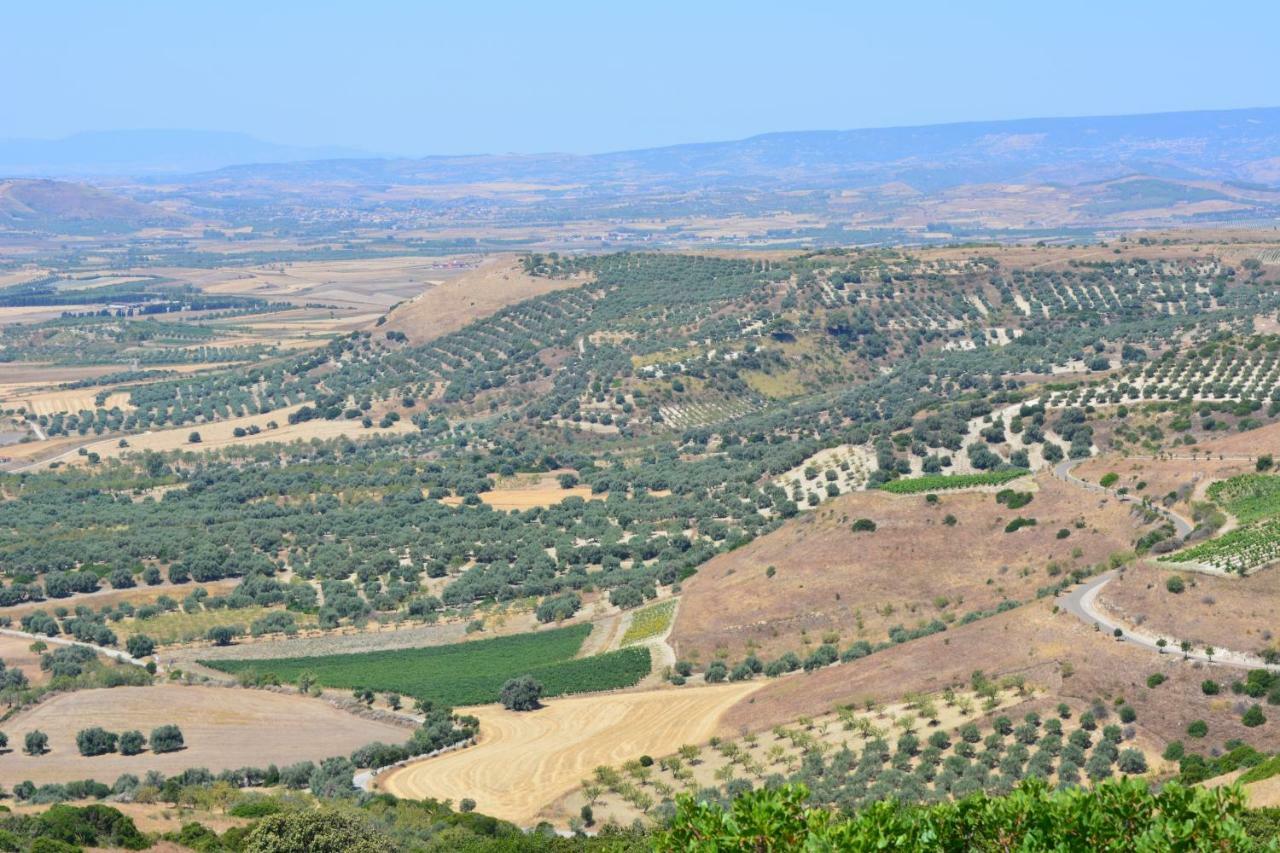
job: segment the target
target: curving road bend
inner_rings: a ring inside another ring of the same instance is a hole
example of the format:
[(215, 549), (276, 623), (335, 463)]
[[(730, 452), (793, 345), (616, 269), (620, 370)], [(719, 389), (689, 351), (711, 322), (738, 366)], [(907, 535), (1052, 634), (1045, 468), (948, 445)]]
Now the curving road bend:
[(1072, 473), (1073, 469), (1091, 456), (1084, 459), (1067, 459), (1057, 464), (1052, 470), (1055, 477), (1083, 489), (1114, 498), (1123, 503), (1130, 503), (1145, 506), (1160, 514), (1175, 527), (1176, 534), (1181, 538), (1188, 536), (1194, 528), (1191, 522), (1173, 511), (1155, 504), (1138, 501), (1128, 495), (1123, 495), (1097, 484), (1082, 480)]
[(1115, 639), (1161, 654), (1166, 654), (1207, 663), (1247, 669), (1264, 668), (1280, 672), (1280, 665), (1269, 665), (1256, 655), (1225, 649), (1216, 650), (1212, 657), (1205, 654), (1202, 647), (1183, 653), (1175, 639), (1168, 639), (1168, 645), (1162, 650), (1156, 641), (1161, 638), (1136, 631), (1118, 622), (1097, 608), (1096, 599), (1101, 590), (1117, 576), (1117, 570), (1110, 570), (1060, 595), (1057, 600), (1059, 607), (1083, 621), (1094, 625), (1108, 634), (1113, 634), (1117, 628), (1123, 633)]

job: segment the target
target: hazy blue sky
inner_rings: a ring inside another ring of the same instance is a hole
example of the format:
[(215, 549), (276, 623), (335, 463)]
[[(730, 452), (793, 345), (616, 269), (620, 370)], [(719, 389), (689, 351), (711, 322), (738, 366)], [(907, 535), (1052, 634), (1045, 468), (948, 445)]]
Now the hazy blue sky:
[(584, 152), (740, 137), (773, 130), (850, 128), (984, 119), (1277, 105), (1280, 101), (1280, 53), (1274, 46), (1280, 3), (1142, 2), (837, 2), (538, 2), (258, 2), (14, 1), (0, 8), (1, 137), (55, 137), (82, 130), (169, 128), (238, 130), (283, 143), (354, 145), (381, 152), (417, 154), (555, 150)]

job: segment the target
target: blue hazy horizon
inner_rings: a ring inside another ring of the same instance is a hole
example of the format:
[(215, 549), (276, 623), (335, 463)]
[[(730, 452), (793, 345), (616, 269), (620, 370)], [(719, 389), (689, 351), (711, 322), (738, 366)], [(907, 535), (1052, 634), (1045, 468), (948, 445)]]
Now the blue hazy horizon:
[(1267, 43), (1280, 17), (1275, 4), (1234, 4), (1235, 14), (1190, 3), (1074, 3), (1065, 9), (1006, 1), (974, 4), (731, 3), (548, 4), (360, 2), (174, 4), (146, 0), (113, 6), (84, 1), (12, 5), (2, 14), (11, 37), (0, 56), (7, 106), (0, 114), (0, 138), (59, 138), (87, 131), (163, 128), (234, 131), (284, 145), (341, 147), (401, 155), (537, 152), (589, 153), (745, 137), (772, 131), (880, 127), (1039, 117), (1108, 115), (1268, 106), (1280, 71), (1280, 57)]

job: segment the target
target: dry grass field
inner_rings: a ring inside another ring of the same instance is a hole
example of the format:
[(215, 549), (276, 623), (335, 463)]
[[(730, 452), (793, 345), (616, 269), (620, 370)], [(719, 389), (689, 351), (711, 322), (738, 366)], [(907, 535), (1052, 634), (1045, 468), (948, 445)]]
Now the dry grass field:
[(1280, 602), (1280, 573), (1274, 567), (1243, 578), (1215, 576), (1197, 573), (1179, 573), (1186, 584), (1186, 591), (1178, 595), (1167, 590), (1166, 581), (1174, 571), (1157, 563), (1143, 563), (1131, 567), (1102, 589), (1095, 601), (1123, 623), (1139, 627), (1143, 632), (1166, 636), (1174, 646), (1181, 640), (1192, 641), (1198, 648), (1207, 645), (1254, 653), (1276, 646), (1279, 625), (1273, 620)]
[(33, 640), (5, 635), (0, 635), (0, 658), (8, 669), (21, 669), (31, 684), (38, 685), (48, 680), (50, 674), (40, 669), (40, 655), (30, 650)]
[[(233, 827), (245, 826), (251, 823), (251, 819), (234, 817), (219, 810), (196, 808), (189, 805), (174, 806), (166, 803), (136, 803), (113, 801), (109, 805), (131, 818), (140, 831), (147, 833), (176, 833), (187, 823), (198, 822), (220, 834)], [(170, 841), (159, 841), (147, 849), (153, 853), (187, 853), (189, 848)], [(6, 804), (17, 814), (36, 814), (47, 811), (48, 805), (11, 802)], [(84, 806), (99, 802), (94, 800), (71, 801), (71, 805)]]
[(475, 257), (444, 259), (430, 257), (401, 256), (352, 260), (298, 261), (263, 265), (244, 269), (210, 270), (166, 270), (167, 274), (192, 283), (208, 292), (255, 296), (273, 301), (334, 305), (345, 310), (381, 312), (397, 302), (421, 292), (425, 286), (454, 277), (478, 263)]
[(105, 375), (120, 369), (118, 365), (63, 366), (37, 362), (10, 362), (0, 364), (0, 387), (6, 395), (20, 388), (39, 388), (62, 382), (68, 382)]
[[(1138, 733), (1155, 745), (1181, 738), (1196, 752), (1222, 748), (1228, 739), (1245, 739), (1260, 749), (1280, 749), (1280, 718), (1256, 728), (1246, 728), (1239, 719), (1245, 704), (1236, 696), (1204, 696), (1199, 685), (1208, 677), (1225, 683), (1241, 676), (1239, 670), (1187, 660), (1172, 652), (1163, 655), (1116, 640), (1064, 612), (1059, 612), (1046, 600), (876, 653), (856, 661), (773, 681), (726, 713), (720, 724), (730, 732), (758, 731), (829, 711), (842, 704), (858, 704), (870, 699), (883, 703), (896, 701), (909, 693), (934, 693), (949, 685), (967, 683), (974, 669), (993, 677), (1016, 674), (1044, 690), (1048, 701), (1092, 702), (1100, 698), (1109, 708), (1122, 699), (1136, 709)], [(1186, 728), (1196, 718), (1208, 721), (1209, 735), (1201, 740), (1187, 738)], [(1148, 676), (1159, 671), (1168, 680), (1154, 688), (1146, 686)]]
[[(687, 762), (680, 758), (680, 774), (662, 759), (673, 756), (650, 756), (658, 760), (637, 785), (655, 799), (665, 793), (690, 792), (721, 787), (726, 775), (750, 780), (755, 785), (770, 774), (790, 774), (801, 768), (809, 743), (827, 756), (847, 746), (857, 752), (878, 736), (892, 740), (898, 733), (894, 722), (906, 717), (916, 722), (921, 739), (935, 731), (954, 732), (965, 723), (977, 724), (983, 733), (990, 732), (993, 718), (1003, 714), (1017, 721), (1033, 710), (1045, 719), (1057, 717), (1056, 703), (1038, 694), (1034, 685), (1002, 690), (991, 706), (970, 690), (957, 690), (951, 702), (941, 696), (929, 697), (937, 715), (935, 721), (919, 721), (918, 704), (903, 702), (881, 704), (869, 711), (865, 707), (804, 718), (788, 726), (780, 726), (768, 732), (750, 733), (737, 740), (732, 733), (713, 745), (701, 745), (696, 758)], [(559, 826), (578, 816), (583, 805), (591, 805), (595, 822), (628, 826), (647, 817), (618, 791), (603, 786), (603, 793), (592, 804), (583, 788), (577, 788), (544, 814)], [(1161, 749), (1150, 737), (1136, 733), (1123, 744), (1143, 751), (1153, 777), (1170, 768), (1160, 757)], [(1082, 703), (1072, 702), (1071, 716), (1062, 721), (1064, 738), (1079, 727), (1079, 715), (1089, 707)], [(637, 779), (624, 767), (615, 769), (624, 781)], [(865, 728), (856, 723), (870, 723)]]
[[(351, 715), (320, 700), (259, 690), (165, 685), (88, 690), (58, 695), (8, 720), (4, 726), (12, 742), (20, 743), (24, 734), (37, 728), (49, 735), (51, 753), (36, 758), (14, 750), (0, 759), (0, 781), (7, 789), (26, 778), (39, 783), (89, 778), (110, 782), (123, 773), (143, 774), (152, 768), (168, 774), (199, 765), (214, 771), (249, 766), (283, 765), (346, 753), (376, 740), (395, 743), (406, 740), (411, 729)], [(182, 729), (187, 747), (181, 751), (156, 755), (146, 751), (136, 757), (113, 754), (88, 758), (79, 755), (74, 741), (77, 731), (94, 724), (115, 732), (137, 729), (148, 735), (153, 727), (174, 722)]]
[(717, 732), (722, 713), (760, 687), (758, 683), (735, 684), (575, 697), (553, 700), (537, 712), (509, 712), (496, 705), (465, 710), (480, 719), (480, 742), (475, 746), (407, 766), (379, 778), (380, 787), (397, 796), (409, 798), (474, 798), (480, 812), (529, 826), (547, 806), (581, 783), (598, 764), (612, 765), (647, 754), (664, 754), (680, 744), (703, 742)]
[[(1126, 507), (1051, 478), (1046, 471), (1037, 477), (1034, 500), (1018, 510), (1007, 509), (986, 492), (939, 493), (937, 504), (928, 503), (924, 495), (893, 495), (876, 491), (858, 492), (836, 498), (746, 546), (714, 558), (685, 584), (682, 603), (671, 640), (678, 656), (707, 662), (719, 648), (728, 651), (732, 660), (742, 659), (751, 645), (766, 659), (787, 651), (801, 653), (833, 631), (845, 645), (854, 640), (883, 641), (893, 625), (912, 628), (927, 621), (993, 608), (1006, 598), (1025, 601), (1071, 568), (1091, 566), (1129, 547), (1139, 528)], [(1005, 525), (1016, 516), (1035, 517), (1039, 524), (1006, 534)], [(875, 532), (852, 532), (852, 521), (870, 517), (877, 525)], [(953, 528), (944, 522), (949, 514), (957, 519)]]
[[(1255, 470), (1253, 463), (1246, 459), (1208, 457), (1201, 451), (1196, 459), (1181, 456), (1169, 459), (1125, 457), (1114, 454), (1106, 454), (1090, 459), (1076, 467), (1073, 472), (1077, 477), (1096, 484), (1106, 473), (1115, 473), (1120, 477), (1114, 488), (1127, 487), (1133, 495), (1160, 501), (1171, 492), (1179, 496), (1170, 508), (1188, 518), (1191, 514), (1191, 502), (1203, 500), (1207, 488), (1212, 482)], [(1136, 487), (1140, 484), (1146, 484), (1141, 490)]]
[[(493, 489), (479, 494), (482, 502), (495, 509), (507, 511), (550, 507), (573, 496), (586, 500), (604, 500), (608, 495), (593, 493), (590, 487), (578, 486), (566, 489), (559, 484), (557, 477), (560, 471), (545, 474), (521, 475), (498, 479)], [(462, 498), (453, 496), (442, 499), (443, 503), (454, 506), (462, 504)]]
[(392, 310), (383, 329), (404, 332), (412, 344), (421, 344), (461, 328), (468, 323), (490, 315), (508, 305), (556, 290), (579, 286), (582, 281), (532, 277), (525, 274), (515, 260), (507, 255), (486, 260), (479, 268), (456, 278), (442, 282), (428, 289), (419, 296)]
[[(146, 450), (202, 452), (234, 446), (247, 446), (272, 442), (286, 443), (316, 439), (332, 439), (344, 436), (356, 439), (369, 436), (410, 432), (417, 428), (405, 418), (385, 428), (376, 425), (369, 428), (360, 427), (359, 421), (315, 419), (295, 424), (288, 424), (288, 414), (301, 408), (301, 404), (266, 413), (127, 436), (128, 446), (120, 448), (118, 436), (83, 445), (87, 452), (97, 453), (104, 458), (117, 457)], [(86, 458), (74, 450), (43, 462), (59, 461), (69, 464), (85, 464)], [(32, 442), (23, 446), (29, 458), (33, 458), (47, 442)], [(261, 431), (255, 435), (234, 436), (237, 428), (248, 429), (256, 425)], [(189, 441), (192, 432), (199, 433), (201, 440), (197, 444)], [(276, 428), (268, 426), (274, 421)]]

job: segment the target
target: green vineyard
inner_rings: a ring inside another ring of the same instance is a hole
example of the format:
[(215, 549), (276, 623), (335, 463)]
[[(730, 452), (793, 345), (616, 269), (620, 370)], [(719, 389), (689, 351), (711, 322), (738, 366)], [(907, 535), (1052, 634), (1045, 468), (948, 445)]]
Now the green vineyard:
[(880, 486), (881, 490), (896, 494), (914, 494), (952, 489), (1000, 485), (1027, 475), (1029, 471), (1019, 468), (971, 474), (939, 475), (927, 475), (890, 481)]
[(587, 624), (541, 632), (426, 648), (306, 657), (247, 660), (206, 660), (202, 664), (232, 674), (249, 672), (275, 676), (285, 682), (296, 682), (306, 673), (324, 687), (393, 692), (450, 706), (474, 705), (495, 702), (505, 680), (528, 673), (542, 683), (544, 697), (631, 687), (651, 671), (649, 649), (637, 647), (580, 659), (573, 657), (591, 629)]

